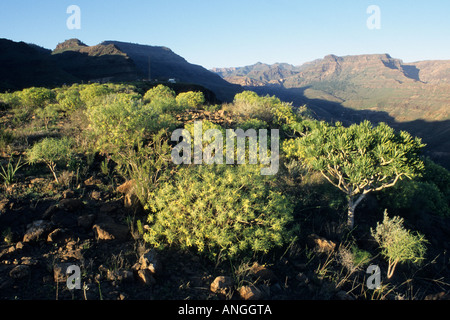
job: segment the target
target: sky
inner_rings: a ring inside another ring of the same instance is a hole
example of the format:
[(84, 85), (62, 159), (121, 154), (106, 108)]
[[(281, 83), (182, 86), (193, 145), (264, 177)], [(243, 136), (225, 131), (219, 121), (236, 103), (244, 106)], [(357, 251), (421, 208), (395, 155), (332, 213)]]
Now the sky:
[[(333, 54), (340, 56), (360, 54), (387, 53), (406, 62), (450, 59), (450, 0), (444, 0), (319, 0), (315, 1), (289, 0), (124, 0), (0, 0), (0, 38), (36, 44), (52, 50), (57, 44), (71, 38), (77, 38), (88, 45), (95, 45), (107, 40), (113, 40), (168, 47), (191, 63), (201, 65), (209, 69), (215, 67), (237, 67), (253, 64), (257, 62), (270, 63), (283, 62), (297, 65)], [(66, 13), (70, 5), (76, 5), (80, 10), (79, 20), (74, 20), (73, 12)], [(67, 20), (79, 22), (79, 29), (68, 29)], [(376, 11), (367, 9), (374, 4)]]

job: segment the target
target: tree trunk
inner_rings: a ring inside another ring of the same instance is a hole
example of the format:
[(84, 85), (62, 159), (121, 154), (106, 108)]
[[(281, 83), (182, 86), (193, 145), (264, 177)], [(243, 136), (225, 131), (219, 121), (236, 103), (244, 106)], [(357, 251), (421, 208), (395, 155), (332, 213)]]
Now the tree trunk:
[(390, 279), (392, 277), (395, 270), (396, 266), (398, 262), (398, 260), (391, 261), (393, 260), (389, 259), (388, 265), (387, 278)]
[(358, 204), (365, 198), (366, 194), (364, 193), (359, 196), (359, 198), (355, 201), (354, 202), (354, 197), (353, 195), (349, 195), (348, 198), (348, 215), (347, 226), (350, 230), (351, 229), (354, 227), (354, 218), (355, 210)]
[(351, 230), (354, 226), (354, 217), (355, 207), (353, 201), (353, 197), (351, 197), (349, 198), (348, 209), (348, 216), (347, 225)]
[(59, 181), (56, 174), (56, 164), (52, 163), (54, 162), (51, 162), (47, 163), (47, 164), (51, 171), (54, 177), (56, 182), (57, 182), (58, 185), (59, 183)]

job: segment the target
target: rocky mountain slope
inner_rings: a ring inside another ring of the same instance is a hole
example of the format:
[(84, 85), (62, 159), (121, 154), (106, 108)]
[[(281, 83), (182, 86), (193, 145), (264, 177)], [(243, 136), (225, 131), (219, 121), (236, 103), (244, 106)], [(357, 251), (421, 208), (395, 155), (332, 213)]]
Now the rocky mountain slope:
[(397, 128), (406, 130), (422, 138), (428, 145), (429, 155), (446, 166), (450, 165), (450, 145), (448, 137), (450, 132), (450, 60), (438, 61), (424, 61), (404, 64), (402, 60), (393, 58), (388, 54), (369, 54), (343, 57), (331, 55), (297, 66), (282, 64), (267, 65), (261, 64), (238, 68), (216, 69), (212, 70), (228, 81), (245, 85), (247, 89), (254, 90), (260, 94), (274, 94), (287, 101), (293, 101), (295, 105), (307, 104), (317, 117), (330, 121), (341, 121), (345, 123), (358, 122), (365, 119), (377, 122), (384, 121)]

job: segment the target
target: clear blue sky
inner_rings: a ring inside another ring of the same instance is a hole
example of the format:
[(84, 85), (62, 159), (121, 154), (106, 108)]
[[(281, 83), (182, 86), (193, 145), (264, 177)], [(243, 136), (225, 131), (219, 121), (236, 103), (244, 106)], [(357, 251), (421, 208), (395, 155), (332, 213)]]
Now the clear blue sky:
[[(136, 0), (120, 1), (116, 0), (0, 0), (0, 37), (37, 44), (52, 50), (58, 43), (71, 38), (77, 38), (89, 45), (94, 45), (106, 40), (115, 40), (168, 47), (192, 63), (199, 64), (207, 68), (250, 65), (259, 61), (267, 63), (284, 62), (296, 65), (322, 57), (328, 54), (347, 55), (369, 53), (388, 53), (407, 62), (432, 59), (450, 59), (450, 0), (340, 0), (309, 1), (297, 0), (163, 0), (156, 1)], [(69, 30), (65, 24), (70, 15), (66, 13), (67, 7), (72, 4), (81, 7), (81, 30)], [(369, 5), (378, 5), (381, 11), (381, 29), (369, 30), (365, 24), (370, 15), (365, 11)]]

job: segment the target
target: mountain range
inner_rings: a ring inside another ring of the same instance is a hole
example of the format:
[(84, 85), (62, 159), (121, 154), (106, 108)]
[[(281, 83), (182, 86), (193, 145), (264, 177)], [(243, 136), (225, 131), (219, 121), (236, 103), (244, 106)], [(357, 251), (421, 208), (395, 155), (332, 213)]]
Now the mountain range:
[(22, 42), (0, 39), (0, 91), (17, 90), (32, 86), (56, 86), (80, 82), (134, 81), (148, 79), (166, 81), (172, 77), (179, 82), (199, 85), (213, 92), (221, 102), (231, 102), (235, 94), (244, 90), (252, 90), (262, 95), (268, 94), (278, 96), (281, 100), (292, 102), (294, 106), (306, 105), (316, 118), (331, 121), (339, 121), (348, 124), (368, 119), (373, 122), (383, 121), (398, 129), (406, 130), (422, 138), (427, 145), (426, 153), (436, 161), (450, 168), (450, 60), (426, 61), (406, 63), (387, 54), (370, 54), (342, 56), (330, 55), (298, 66), (286, 63), (267, 64), (259, 62), (253, 65), (241, 67), (206, 69), (201, 66), (192, 64), (168, 48), (115, 41), (106, 41), (90, 47), (77, 39), (66, 40), (51, 50)]
[(296, 107), (306, 104), (317, 118), (329, 121), (340, 121), (348, 124), (368, 119), (374, 122), (385, 122), (398, 129), (406, 130), (419, 137), (427, 144), (426, 153), (435, 160), (450, 168), (450, 60), (432, 61), (425, 61), (406, 63), (399, 59), (392, 58), (389, 54), (367, 54), (340, 57), (333, 54), (298, 66), (284, 63), (269, 64), (259, 63), (249, 66), (233, 68), (217, 68), (211, 70), (226, 80), (263, 95), (267, 94), (274, 95), (285, 101), (292, 101)]
[(77, 39), (71, 39), (58, 44), (54, 50), (45, 49), (35, 45), (0, 38), (0, 91), (15, 90), (33, 86), (55, 86), (79, 82), (108, 82), (146, 80), (162, 80), (175, 79), (180, 82), (189, 83), (200, 85), (214, 92), (218, 99), (224, 101), (231, 101), (235, 95), (241, 88), (224, 80), (219, 76), (198, 65), (191, 64), (168, 48), (164, 47), (135, 44), (115, 41), (106, 41), (94, 46), (88, 46)]

